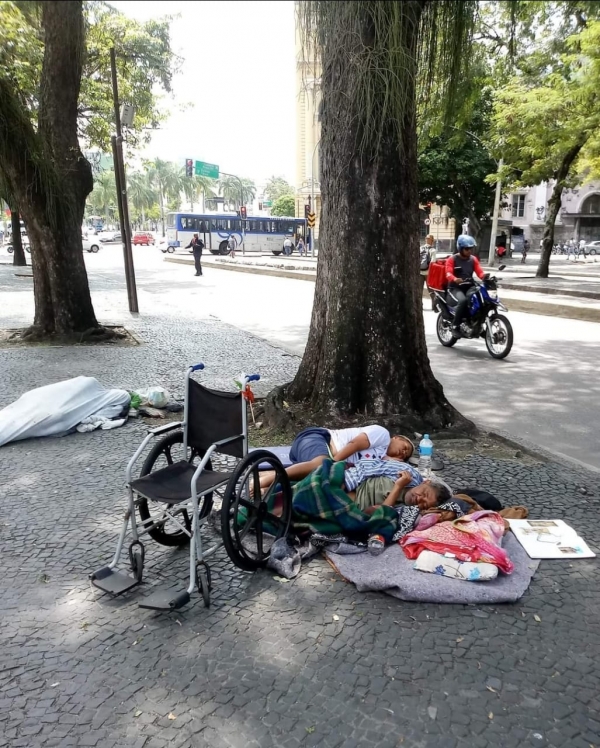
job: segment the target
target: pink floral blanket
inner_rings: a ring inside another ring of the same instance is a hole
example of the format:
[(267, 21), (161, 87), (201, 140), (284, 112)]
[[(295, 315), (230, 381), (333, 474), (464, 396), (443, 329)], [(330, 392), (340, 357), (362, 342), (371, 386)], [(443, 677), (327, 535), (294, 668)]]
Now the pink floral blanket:
[(442, 522), (424, 530), (416, 530), (405, 535), (399, 542), (406, 556), (410, 559), (416, 559), (423, 550), (429, 550), (444, 554), (451, 552), (458, 560), (476, 562), (480, 561), (497, 565), (499, 569), (507, 574), (511, 573), (514, 567), (508, 556), (500, 545), (505, 531), (504, 519), (496, 512), (483, 510), (465, 516), (450, 522)]

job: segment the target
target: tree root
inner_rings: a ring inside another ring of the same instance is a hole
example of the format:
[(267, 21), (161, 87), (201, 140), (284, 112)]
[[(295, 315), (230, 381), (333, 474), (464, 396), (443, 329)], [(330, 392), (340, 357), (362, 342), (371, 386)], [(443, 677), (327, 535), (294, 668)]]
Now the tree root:
[(300, 402), (293, 399), (290, 392), (290, 383), (274, 388), (265, 398), (263, 421), (265, 428), (292, 436), (304, 428), (310, 426), (322, 426), (326, 428), (353, 428), (376, 423), (386, 428), (393, 434), (405, 434), (411, 438), (418, 434), (429, 433), (436, 438), (452, 439), (468, 437), (473, 438), (479, 433), (476, 426), (451, 406), (434, 408), (430, 413), (423, 415), (414, 412), (390, 413), (382, 414), (358, 413), (353, 415), (340, 413), (318, 412), (312, 409), (308, 403)]
[(84, 344), (93, 344), (109, 342), (116, 342), (127, 339), (127, 334), (117, 329), (103, 326), (89, 328), (82, 332), (63, 333), (63, 334), (41, 328), (38, 326), (33, 325), (23, 330), (16, 331), (9, 336), (7, 340), (16, 343), (44, 343), (69, 345)]

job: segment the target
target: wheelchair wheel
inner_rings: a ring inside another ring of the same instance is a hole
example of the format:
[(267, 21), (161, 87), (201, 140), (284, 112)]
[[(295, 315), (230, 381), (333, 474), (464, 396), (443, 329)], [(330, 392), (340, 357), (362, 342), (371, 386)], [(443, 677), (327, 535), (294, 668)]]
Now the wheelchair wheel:
[(196, 575), (198, 591), (202, 595), (204, 604), (206, 608), (210, 607), (210, 593), (212, 586), (211, 571), (209, 565), (205, 562), (199, 562), (196, 566)]
[[(149, 536), (158, 543), (165, 546), (178, 547), (188, 544), (189, 536), (170, 520), (162, 521), (166, 517), (162, 506), (140, 497), (138, 505), (139, 518), (143, 521), (152, 520), (158, 524), (149, 526)], [(165, 437), (154, 445), (143, 464), (140, 477), (184, 459), (183, 444), (183, 431), (175, 431)], [(201, 499), (200, 512), (201, 519), (208, 515), (212, 508), (212, 493), (208, 493)], [(187, 529), (191, 531), (191, 520), (185, 506), (177, 511), (177, 518)], [(193, 448), (188, 456), (188, 461), (198, 464), (202, 456)], [(210, 459), (205, 467), (212, 469)]]
[[(221, 511), (222, 536), (227, 553), (234, 564), (245, 571), (253, 571), (266, 565), (273, 543), (288, 533), (292, 515), (292, 492), (289, 479), (279, 459), (268, 450), (257, 450), (252, 452), (238, 464), (226, 488)], [(268, 469), (275, 472), (275, 480), (261, 497), (259, 465), (262, 463), (268, 464)]]

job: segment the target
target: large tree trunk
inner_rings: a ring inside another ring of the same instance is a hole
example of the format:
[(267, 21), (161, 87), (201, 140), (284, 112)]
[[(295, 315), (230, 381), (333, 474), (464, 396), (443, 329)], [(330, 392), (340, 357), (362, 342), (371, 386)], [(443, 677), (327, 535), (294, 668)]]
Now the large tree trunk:
[[(396, 416), (397, 423), (434, 430), (467, 423), (445, 398), (442, 388), (433, 375), (427, 355), (422, 305), (422, 285), (419, 281), (419, 227), (417, 170), (415, 81), (417, 32), (421, 3), (412, 2), (413, 22), (406, 20), (404, 34), (406, 75), (409, 82), (408, 98), (400, 145), (392, 113), (387, 116), (380, 148), (364, 139), (360, 124), (361, 104), (351, 67), (329, 57), (330, 46), (322, 51), (322, 129), (320, 149), (322, 213), (316, 289), (308, 343), (298, 372), (286, 395), (288, 399), (306, 402), (314, 414), (327, 418), (338, 415)], [(365, 19), (365, 38), (353, 41), (358, 47), (372, 43), (375, 32)]]
[(18, 210), (11, 208), (11, 224), (12, 236), (13, 258), (13, 266), (26, 266), (27, 263), (23, 246), (20, 227), (20, 215)]
[(582, 141), (574, 145), (565, 155), (556, 176), (556, 181), (548, 205), (542, 241), (542, 251), (536, 274), (536, 277), (547, 278), (549, 274), (549, 266), (552, 249), (554, 245), (554, 234), (555, 224), (561, 205), (561, 199), (567, 176), (572, 165), (579, 154), (584, 144)]
[(82, 250), (81, 233), (86, 198), (93, 186), (91, 168), (80, 151), (77, 134), (77, 108), (85, 47), (82, 3), (78, 0), (67, 0), (63, 2), (47, 2), (42, 5), (42, 23), (44, 31), (45, 50), (40, 85), (40, 97), (37, 133), (33, 128), (26, 112), (10, 87), (0, 79), (0, 99), (3, 109), (12, 115), (0, 118), (0, 166), (9, 182), (27, 226), (31, 244), (35, 303), (34, 331), (44, 335), (58, 334), (65, 335), (98, 327), (92, 305)]

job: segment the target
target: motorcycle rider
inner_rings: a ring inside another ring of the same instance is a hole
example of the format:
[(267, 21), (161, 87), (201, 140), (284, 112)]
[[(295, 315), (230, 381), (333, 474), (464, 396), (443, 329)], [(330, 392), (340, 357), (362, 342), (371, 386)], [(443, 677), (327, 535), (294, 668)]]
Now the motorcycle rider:
[(461, 234), (457, 240), (457, 252), (446, 260), (445, 268), (447, 281), (449, 286), (448, 293), (457, 303), (452, 328), (454, 337), (461, 337), (460, 325), (466, 315), (468, 300), (468, 293), (473, 287), (473, 273), (483, 280), (485, 276), (478, 258), (471, 255), (472, 249), (476, 247), (476, 242), (472, 236)]

